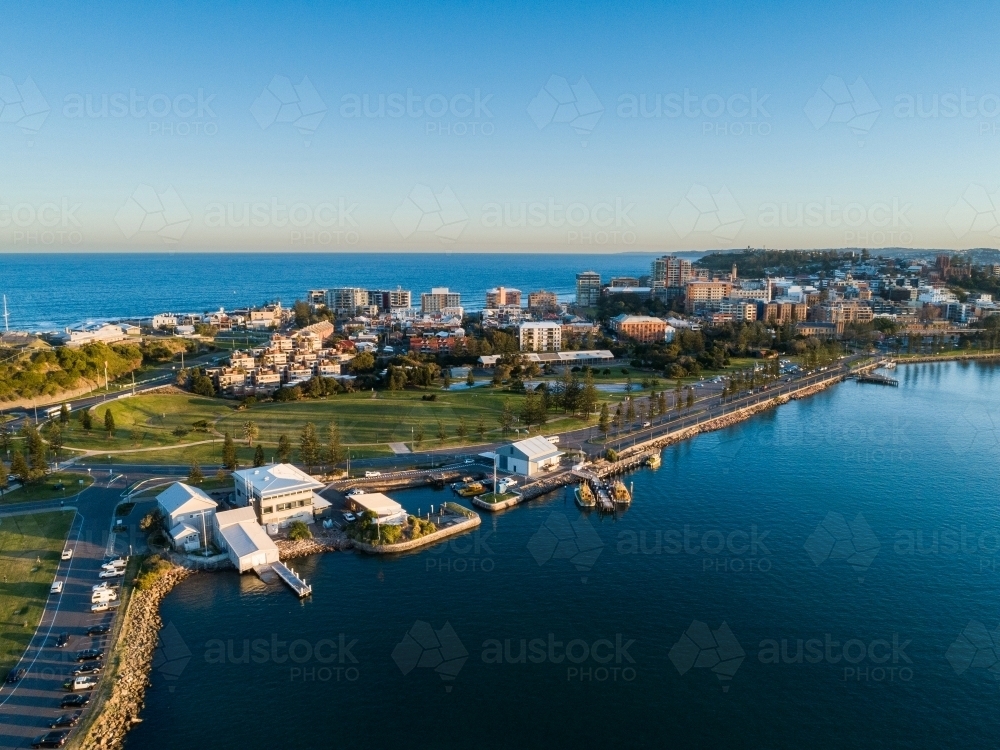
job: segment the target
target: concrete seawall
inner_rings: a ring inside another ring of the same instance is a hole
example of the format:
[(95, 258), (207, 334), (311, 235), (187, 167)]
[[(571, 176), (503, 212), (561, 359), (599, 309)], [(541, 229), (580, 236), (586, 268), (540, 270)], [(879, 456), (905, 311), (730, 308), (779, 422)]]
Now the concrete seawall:
[(373, 545), (352, 539), (352, 546), (360, 551), (370, 554), (392, 554), (410, 551), (434, 544), (442, 540), (465, 532), (481, 525), (481, 517), (476, 513), (470, 518), (427, 535), (416, 539), (389, 545)]

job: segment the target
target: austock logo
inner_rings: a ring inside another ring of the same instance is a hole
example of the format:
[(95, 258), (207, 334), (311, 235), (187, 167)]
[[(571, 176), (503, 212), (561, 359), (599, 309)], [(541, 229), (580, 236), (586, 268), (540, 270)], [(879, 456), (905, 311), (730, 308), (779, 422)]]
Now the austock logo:
[(181, 675), (192, 657), (192, 653), (175, 625), (171, 621), (160, 631), (152, 660), (152, 668), (168, 682), (168, 692), (173, 692), (175, 688), (175, 683)]
[(23, 84), (18, 85), (12, 78), (0, 75), (0, 124), (14, 124), (26, 134), (33, 135), (39, 132), (50, 111), (49, 105), (30, 76), (26, 78)]
[[(581, 515), (575, 520), (571, 522), (565, 514), (558, 512), (551, 512), (541, 526), (528, 541), (528, 550), (540, 567), (553, 559), (566, 559), (576, 567), (577, 571), (586, 573), (590, 571), (603, 550), (604, 543), (587, 518)], [(585, 583), (588, 577), (584, 576), (580, 580)]]
[(171, 186), (159, 195), (151, 185), (139, 185), (115, 216), (115, 222), (128, 240), (140, 233), (152, 233), (158, 236), (166, 243), (171, 244), (179, 242), (189, 226), (192, 217), (175, 189)]
[(949, 647), (946, 653), (946, 658), (958, 676), (970, 669), (985, 669), (994, 680), (1000, 680), (1000, 625), (992, 631), (988, 631), (985, 625), (977, 620), (970, 620), (965, 629)]
[(817, 567), (829, 559), (844, 560), (859, 574), (858, 581), (863, 582), (865, 573), (880, 550), (880, 542), (860, 512), (849, 523), (841, 513), (830, 512), (807, 539), (803, 547)]
[(732, 241), (740, 231), (746, 218), (744, 213), (727, 187), (723, 186), (714, 194), (704, 185), (696, 184), (690, 188), (683, 199), (671, 211), (668, 216), (668, 222), (682, 239), (693, 233), (707, 233), (715, 240)]
[(725, 621), (714, 631), (705, 622), (693, 620), (689, 627), (672, 647), (669, 653), (669, 658), (681, 676), (694, 668), (704, 668), (714, 672), (722, 685), (723, 692), (728, 692), (729, 684), (746, 657), (746, 653)]
[(304, 144), (309, 145), (311, 137), (315, 133), (326, 113), (327, 107), (308, 78), (304, 76), (300, 83), (294, 85), (289, 78), (276, 75), (252, 104), (251, 113), (263, 131), (276, 122), (292, 124), (306, 140)]
[(870, 131), (881, 111), (881, 107), (864, 80), (860, 77), (852, 84), (846, 84), (843, 78), (830, 75), (804, 106), (804, 112), (817, 131), (830, 123), (844, 124), (857, 136), (865, 135)]
[[(604, 112), (604, 107), (586, 79), (582, 75), (576, 84), (570, 84), (566, 78), (560, 76), (552, 75), (528, 106), (528, 114), (540, 131), (553, 123), (567, 123), (579, 136), (590, 136)], [(586, 141), (582, 141), (582, 145), (586, 146)]]
[[(446, 684), (455, 680), (468, 658), (469, 653), (448, 621), (440, 629), (435, 630), (430, 623), (418, 620), (404, 636), (401, 642), (396, 645), (391, 656), (404, 676), (417, 668), (433, 669)], [(451, 691), (451, 685), (446, 685), (446, 693)]]
[(946, 214), (945, 220), (958, 240), (971, 232), (985, 234), (994, 239), (1000, 237), (1000, 189), (991, 195), (984, 186), (971, 183), (962, 196)]
[(429, 233), (436, 237), (443, 243), (454, 243), (465, 229), (469, 218), (467, 213), (450, 187), (446, 187), (439, 193), (435, 194), (431, 188), (418, 183), (410, 192), (393, 214), (391, 220), (403, 238), (407, 239), (417, 233)]

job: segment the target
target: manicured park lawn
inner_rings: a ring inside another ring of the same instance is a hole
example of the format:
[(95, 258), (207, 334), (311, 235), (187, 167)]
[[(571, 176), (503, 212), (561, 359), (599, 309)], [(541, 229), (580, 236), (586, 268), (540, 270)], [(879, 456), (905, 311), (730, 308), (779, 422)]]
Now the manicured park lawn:
[(92, 484), (93, 478), (85, 473), (60, 472), (47, 475), (22, 487), (9, 491), (4, 492), (0, 499), (0, 503), (14, 503), (63, 499), (73, 496)]
[(7, 517), (0, 520), (0, 677), (5, 676), (24, 652), (39, 622), (74, 515), (72, 511), (55, 511), (46, 513)]
[[(184, 394), (152, 394), (111, 401), (106, 405), (99, 405), (93, 409), (93, 428), (88, 432), (83, 429), (75, 413), (64, 431), (64, 443), (66, 447), (93, 450), (123, 450), (174, 445), (212, 438), (211, 425), (222, 416), (234, 412), (237, 402)], [(104, 429), (104, 412), (109, 408), (114, 418), (116, 430), (113, 437), (109, 439)]]

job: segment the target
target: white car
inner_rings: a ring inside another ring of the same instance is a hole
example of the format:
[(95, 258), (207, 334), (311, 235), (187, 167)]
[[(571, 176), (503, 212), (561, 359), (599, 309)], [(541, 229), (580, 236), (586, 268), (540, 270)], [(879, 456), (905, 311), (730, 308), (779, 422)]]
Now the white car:
[(103, 601), (93, 604), (91, 608), (92, 613), (96, 613), (105, 612), (118, 607), (118, 603), (116, 602)]
[(101, 566), (102, 570), (119, 570), (124, 571), (126, 567), (126, 563), (122, 562), (115, 561), (113, 562), (104, 564)]
[(118, 597), (117, 591), (110, 590), (101, 590), (92, 592), (92, 603), (117, 601)]
[(381, 476), (382, 473), (379, 471), (366, 471), (365, 473), (365, 477), (368, 478), (372, 478)]
[(58, 594), (62, 593), (63, 589), (63, 581), (55, 581), (51, 586), (50, 590), (50, 594)]
[(107, 569), (101, 571), (99, 575), (100, 579), (108, 579), (113, 578), (120, 577), (124, 576), (124, 569)]
[(353, 513), (349, 512), (345, 512), (343, 515), (345, 520), (350, 523), (355, 521), (356, 517)]
[(106, 590), (110, 590), (113, 588), (117, 588), (117, 584), (110, 584), (106, 581), (103, 581), (100, 583), (92, 586), (92, 591)]
[(65, 548), (61, 554), (61, 560), (65, 561), (71, 559), (73, 555), (73, 550), (70, 548)]

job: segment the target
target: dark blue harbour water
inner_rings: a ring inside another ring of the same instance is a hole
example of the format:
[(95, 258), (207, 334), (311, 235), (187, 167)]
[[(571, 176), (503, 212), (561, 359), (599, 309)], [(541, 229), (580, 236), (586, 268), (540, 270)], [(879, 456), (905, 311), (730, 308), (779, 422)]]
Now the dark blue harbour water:
[[(968, 747), (995, 747), (1000, 727), (1000, 683), (989, 670), (1000, 654), (1000, 515), (996, 490), (1000, 453), (1000, 368), (962, 364), (901, 366), (899, 389), (847, 383), (731, 428), (668, 448), (661, 468), (633, 473), (636, 502), (616, 519), (580, 513), (567, 491), (486, 519), (478, 532), (422, 552), (390, 559), (336, 553), (296, 563), (316, 593), (301, 604), (288, 591), (233, 574), (199, 575), (178, 587), (163, 604), (164, 633), (141, 722), (128, 737), (128, 748), (392, 747)], [(444, 492), (420, 490), (397, 494), (411, 510), (452, 498)]]
[(6, 295), (12, 330), (48, 330), (89, 321), (130, 317), (147, 317), (160, 312), (201, 312), (221, 308), (232, 309), (279, 299), (287, 306), (304, 297), (307, 290), (344, 286), (391, 289), (401, 286), (412, 291), (415, 304), (419, 305), (420, 293), (441, 285), (459, 291), (467, 309), (482, 308), (487, 290), (499, 285), (521, 289), (525, 293), (543, 288), (567, 297), (575, 292), (575, 273), (593, 269), (604, 276), (648, 274), (654, 254), (584, 255), (575, 254), (317, 253), (206, 253), (40, 254), (0, 254), (0, 293)]

